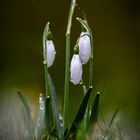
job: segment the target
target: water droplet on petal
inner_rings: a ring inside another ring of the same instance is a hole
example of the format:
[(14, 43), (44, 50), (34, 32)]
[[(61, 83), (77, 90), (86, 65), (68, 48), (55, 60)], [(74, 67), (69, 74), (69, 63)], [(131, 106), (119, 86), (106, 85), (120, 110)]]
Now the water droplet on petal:
[(83, 84), (83, 80), (81, 80), (79, 84), (83, 85), (81, 84)]

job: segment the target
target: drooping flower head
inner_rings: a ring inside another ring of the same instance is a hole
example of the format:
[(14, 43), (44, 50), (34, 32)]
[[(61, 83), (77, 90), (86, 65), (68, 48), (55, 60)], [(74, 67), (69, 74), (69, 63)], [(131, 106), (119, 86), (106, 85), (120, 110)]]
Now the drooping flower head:
[(91, 49), (90, 36), (88, 32), (82, 32), (80, 35), (78, 43), (79, 49), (79, 54), (82, 64), (85, 64), (89, 61), (91, 53)]
[(71, 61), (70, 70), (70, 79), (73, 84), (75, 84), (75, 85), (80, 83), (82, 79), (82, 65), (81, 60), (79, 56), (79, 54), (74, 54)]
[(45, 47), (45, 52), (46, 60), (45, 61), (47, 62), (47, 66), (50, 67), (52, 66), (55, 59), (55, 55), (56, 53), (54, 44), (52, 40), (52, 35), (51, 31), (48, 31), (48, 33)]

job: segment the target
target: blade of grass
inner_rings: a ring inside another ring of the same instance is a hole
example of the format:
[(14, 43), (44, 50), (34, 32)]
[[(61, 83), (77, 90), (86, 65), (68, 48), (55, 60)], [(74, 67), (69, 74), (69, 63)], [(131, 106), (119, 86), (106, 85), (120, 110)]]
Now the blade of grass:
[(54, 125), (53, 122), (53, 115), (51, 102), (51, 98), (48, 96), (46, 99), (46, 105), (45, 103), (46, 107), (45, 111), (46, 113), (45, 112), (46, 116), (46, 125), (48, 133), (50, 134), (52, 130)]
[(56, 125), (56, 130), (58, 134), (59, 139), (62, 140), (64, 135), (64, 131), (63, 120), (60, 110), (58, 102), (56, 95), (55, 88), (51, 77), (50, 76), (49, 74), (48, 77), (49, 85), (51, 93), (52, 105), (54, 113), (54, 117)]
[(112, 116), (108, 126), (109, 126), (109, 129), (111, 127), (114, 121), (114, 119), (115, 119), (117, 114), (119, 110), (119, 108), (117, 108), (114, 112)]
[[(84, 130), (86, 130), (87, 124), (87, 113), (88, 109), (87, 108), (84, 116)], [(83, 85), (83, 89), (84, 95), (86, 95), (87, 89), (85, 85)]]
[(31, 118), (31, 112), (30, 107), (26, 99), (19, 90), (18, 92), (17, 90), (17, 93), (21, 100), (24, 106), (28, 116)]
[(83, 92), (85, 96), (87, 92), (87, 89), (85, 85), (83, 85)]
[[(91, 54), (90, 58), (89, 73), (89, 87), (92, 86), (93, 86), (93, 39), (92, 32), (88, 24), (87, 20), (83, 20), (81, 18), (77, 17), (76, 20), (80, 21), (79, 22), (82, 26), (83, 27), (87, 30), (88, 33), (89, 31), (90, 37), (91, 42), (90, 40), (91, 43)], [(85, 123), (86, 121), (85, 125), (87, 125), (88, 122), (90, 117), (90, 112), (92, 108), (92, 104), (93, 100), (92, 102), (93, 96), (94, 95), (91, 95), (88, 105), (86, 113), (86, 117), (84, 118), (86, 118)], [(86, 19), (86, 17), (84, 18)], [(85, 17), (85, 14), (84, 15)]]
[(79, 109), (75, 118), (70, 129), (68, 133), (68, 139), (71, 139), (76, 136), (77, 132), (81, 122), (83, 121), (81, 120), (83, 120), (87, 105), (90, 95), (91, 91), (92, 91), (92, 87), (91, 86), (88, 90), (81, 103)]
[(38, 132), (37, 136), (38, 140), (41, 140), (42, 138), (42, 131), (44, 126), (45, 116), (45, 99), (43, 95), (41, 94), (40, 93), (39, 100), (40, 107), (39, 118), (38, 126), (38, 130), (37, 134)]
[(69, 99), (69, 75), (70, 59), (70, 35), (72, 23), (72, 19), (73, 17), (74, 11), (76, 4), (76, 0), (71, 0), (71, 5), (69, 11), (68, 21), (67, 25), (66, 38), (66, 57), (65, 72), (65, 78), (64, 93), (64, 103), (63, 110), (64, 126), (65, 131), (68, 127), (68, 121), (67, 123), (68, 118), (68, 114), (69, 108), (68, 109)]
[(100, 93), (98, 92), (95, 97), (95, 98), (92, 108), (89, 122), (88, 123), (88, 127), (87, 131), (88, 131), (92, 128), (90, 127), (94, 128), (95, 126), (95, 124), (97, 121), (98, 116), (99, 112), (99, 103), (100, 97)]
[(29, 139), (35, 139), (35, 130), (34, 121), (31, 114), (31, 110), (27, 100), (26, 99), (19, 90), (18, 92), (17, 90), (17, 93), (22, 102), (24, 107), (27, 114), (27, 119), (28, 123), (27, 121), (29, 132)]
[(42, 36), (43, 40), (42, 38), (43, 44), (43, 50), (44, 62), (43, 60), (45, 75), (45, 83), (46, 97), (51, 95), (50, 94), (48, 87), (48, 71), (47, 60), (46, 62), (47, 58), (47, 53), (45, 52), (47, 52), (46, 48), (48, 47), (46, 47), (47, 43), (46, 45), (47, 37), (47, 36), (49, 29), (50, 22), (48, 22), (45, 27), (43, 33), (43, 38)]

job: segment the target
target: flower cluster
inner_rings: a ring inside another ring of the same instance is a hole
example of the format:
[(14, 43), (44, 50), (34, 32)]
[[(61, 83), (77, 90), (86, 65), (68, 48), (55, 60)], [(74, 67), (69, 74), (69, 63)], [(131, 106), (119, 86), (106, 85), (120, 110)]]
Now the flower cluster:
[(77, 84), (79, 84), (82, 79), (82, 64), (84, 64), (88, 63), (88, 62), (90, 58), (91, 53), (91, 49), (90, 36), (88, 32), (83, 32), (81, 33), (76, 46), (74, 49), (75, 49), (75, 51), (71, 61), (70, 72), (70, 78), (72, 83), (76, 85)]
[[(82, 80), (82, 72), (83, 74), (82, 65), (87, 64), (90, 58), (91, 53), (91, 49), (90, 36), (89, 32), (85, 31), (84, 31), (82, 32), (81, 32), (80, 36), (74, 48), (74, 54), (71, 61), (70, 70), (70, 78), (71, 82), (75, 85), (80, 83)], [(47, 64), (48, 68), (52, 66), (54, 62), (55, 58), (55, 55), (56, 53), (54, 44), (52, 40), (52, 34), (49, 30), (47, 37), (45, 48), (45, 55), (44, 53), (45, 57), (45, 61)]]

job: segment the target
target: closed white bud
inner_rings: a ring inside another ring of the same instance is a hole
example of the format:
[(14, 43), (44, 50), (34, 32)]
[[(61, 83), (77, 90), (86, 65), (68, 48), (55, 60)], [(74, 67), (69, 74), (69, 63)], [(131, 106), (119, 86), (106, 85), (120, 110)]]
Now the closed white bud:
[(75, 85), (80, 83), (82, 79), (82, 65), (81, 60), (78, 54), (74, 54), (71, 61), (70, 72), (70, 79), (73, 84), (75, 84)]
[(89, 60), (91, 54), (91, 50), (90, 37), (88, 32), (82, 32), (80, 36), (79, 43), (78, 41), (79, 51), (79, 55), (81, 59), (82, 63), (82, 64), (86, 64)]
[(54, 44), (52, 40), (48, 40), (47, 39), (46, 44), (45, 48), (46, 46), (45, 51), (45, 56), (47, 57), (45, 61), (47, 62), (47, 66), (50, 67), (51, 67), (54, 61), (56, 52), (55, 49)]

